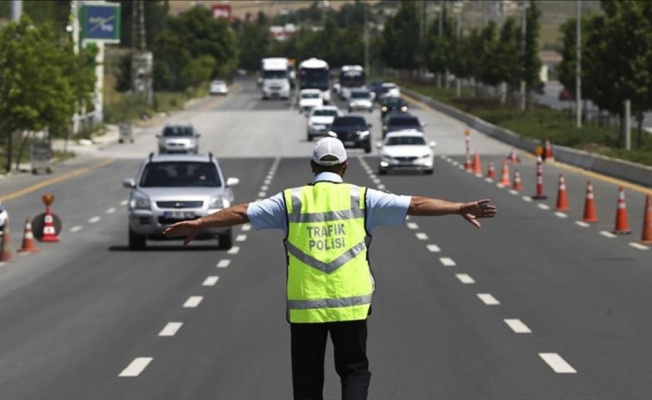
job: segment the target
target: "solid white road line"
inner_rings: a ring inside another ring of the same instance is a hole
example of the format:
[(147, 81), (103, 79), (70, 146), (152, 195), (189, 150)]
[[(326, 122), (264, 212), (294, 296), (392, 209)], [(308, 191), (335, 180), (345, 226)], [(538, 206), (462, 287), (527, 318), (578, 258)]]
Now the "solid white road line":
[(100, 221), (101, 218), (99, 216), (95, 216), (91, 218), (87, 221), (90, 223), (95, 223), (99, 221)]
[(119, 375), (119, 377), (135, 377), (139, 376), (142, 372), (148, 365), (153, 359), (152, 357), (140, 357), (133, 360)]
[(247, 236), (246, 234), (241, 234), (236, 237), (236, 241), (241, 242), (246, 240)]
[(497, 305), (501, 303), (490, 294), (486, 293), (478, 293), (477, 296), (487, 305)]
[(645, 245), (638, 243), (634, 242), (630, 242), (629, 245), (640, 250), (649, 250), (649, 247)]
[(417, 239), (422, 240), (427, 240), (428, 238), (427, 234), (420, 232), (418, 233), (416, 233), (416, 235)]
[(82, 230), (84, 228), (81, 226), (73, 226), (70, 230), (70, 232), (77, 232)]
[(427, 244), (427, 249), (431, 252), (439, 252), (441, 251), (439, 247), (437, 245), (433, 244), (429, 244), (428, 246)]
[(251, 224), (244, 224), (243, 226), (242, 224), (241, 230), (247, 232), (245, 231), (250, 231), (251, 229)]
[(112, 207), (110, 208), (105, 211), (107, 214), (111, 214), (115, 212), (116, 210), (116, 208), (114, 207)]
[(184, 324), (181, 322), (170, 322), (159, 332), (158, 336), (161, 337), (170, 337), (174, 336), (181, 327)]
[(219, 279), (219, 277), (217, 276), (208, 276), (204, 281), (202, 284), (202, 286), (215, 286), (217, 283)]
[(618, 236), (610, 232), (606, 231), (600, 231), (599, 234), (608, 238), (614, 238)]
[(539, 356), (557, 373), (576, 373), (577, 371), (566, 362), (561, 356), (556, 353), (539, 353)]
[(504, 322), (516, 333), (531, 333), (531, 330), (523, 323), (518, 319), (505, 319)]
[(442, 257), (441, 259), (440, 257), (440, 261), (444, 266), (451, 267), (449, 266), (454, 266), (457, 264), (450, 258), (446, 257)]
[(229, 254), (236, 254), (238, 253), (240, 249), (239, 246), (234, 246), (226, 252)]
[(221, 259), (217, 264), (217, 268), (227, 268), (229, 265), (231, 261), (228, 259)]
[(406, 225), (409, 229), (414, 230), (418, 229), (418, 224), (411, 222), (407, 223)]
[(203, 298), (203, 296), (190, 296), (186, 301), (183, 306), (183, 308), (195, 308), (202, 302)]
[(473, 278), (467, 274), (456, 274), (456, 276), (460, 281), (461, 283), (466, 284), (474, 284), (475, 282)]

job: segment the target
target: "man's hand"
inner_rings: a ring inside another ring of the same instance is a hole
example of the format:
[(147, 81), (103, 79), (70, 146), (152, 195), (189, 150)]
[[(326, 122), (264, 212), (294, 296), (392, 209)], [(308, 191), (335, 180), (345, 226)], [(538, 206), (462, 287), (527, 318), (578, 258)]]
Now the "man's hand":
[(460, 213), (465, 219), (478, 228), (482, 225), (476, 220), (479, 218), (488, 218), (493, 217), (497, 214), (497, 210), (495, 206), (491, 204), (489, 199), (484, 199), (477, 201), (463, 204), (460, 209)]
[(171, 225), (164, 230), (163, 235), (167, 237), (184, 237), (183, 244), (186, 245), (196, 238), (200, 232), (201, 229), (199, 219), (194, 219), (196, 220), (191, 220), (179, 222)]

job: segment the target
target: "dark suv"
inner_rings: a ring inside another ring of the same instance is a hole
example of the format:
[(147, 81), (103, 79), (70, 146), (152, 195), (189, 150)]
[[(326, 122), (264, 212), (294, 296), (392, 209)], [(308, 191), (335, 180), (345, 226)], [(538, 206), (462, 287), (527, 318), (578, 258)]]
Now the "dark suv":
[(356, 115), (348, 115), (335, 118), (329, 130), (338, 137), (343, 143), (346, 148), (363, 148), (366, 154), (371, 152), (371, 135), (370, 130), (371, 124), (367, 123), (364, 117)]
[(381, 114), (381, 121), (389, 113), (396, 111), (404, 112), (408, 112), (408, 106), (406, 101), (399, 97), (386, 97), (381, 100), (381, 108), (380, 106)]
[(417, 117), (411, 114), (406, 112), (394, 111), (386, 115), (383, 121), (382, 132), (383, 130), (383, 138), (390, 132), (405, 130), (410, 130), (414, 129), (423, 132), (423, 127), (425, 124), (421, 123)]

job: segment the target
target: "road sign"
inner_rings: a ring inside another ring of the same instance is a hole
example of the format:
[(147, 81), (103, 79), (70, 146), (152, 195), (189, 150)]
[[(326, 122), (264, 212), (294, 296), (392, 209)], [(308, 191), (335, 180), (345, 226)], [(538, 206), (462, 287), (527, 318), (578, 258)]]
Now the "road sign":
[(79, 21), (81, 28), (81, 40), (86, 42), (91, 41), (95, 41), (107, 43), (120, 43), (121, 18), (120, 7), (120, 3), (86, 2), (81, 4), (79, 12)]

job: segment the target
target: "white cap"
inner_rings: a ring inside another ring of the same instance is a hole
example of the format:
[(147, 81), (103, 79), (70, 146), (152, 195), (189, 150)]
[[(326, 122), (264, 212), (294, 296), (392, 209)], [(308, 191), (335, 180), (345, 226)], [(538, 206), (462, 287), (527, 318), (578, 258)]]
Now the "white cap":
[(347, 160), (347, 154), (344, 145), (339, 139), (331, 137), (326, 137), (316, 142), (313, 152), (312, 160), (319, 165), (330, 166), (340, 164)]

